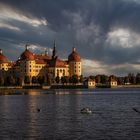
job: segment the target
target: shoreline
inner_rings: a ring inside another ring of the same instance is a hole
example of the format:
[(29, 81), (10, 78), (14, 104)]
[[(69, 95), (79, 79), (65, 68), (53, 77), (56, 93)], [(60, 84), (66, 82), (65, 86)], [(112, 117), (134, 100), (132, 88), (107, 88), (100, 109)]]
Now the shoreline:
[(130, 86), (126, 85), (121, 86), (123, 85), (115, 87), (107, 88), (96, 88), (98, 87), (92, 88), (51, 88), (47, 89), (39, 88), (22, 88), (12, 87), (8, 88), (10, 87), (3, 88), (5, 87), (1, 88), (0, 86), (0, 96), (5, 95), (41, 95), (39, 94), (43, 92), (45, 93), (52, 94), (58, 91), (77, 91), (92, 90), (99, 90), (101, 91), (105, 89), (109, 89), (116, 90), (121, 89), (119, 90), (124, 89), (134, 89), (138, 88), (139, 91), (140, 85), (130, 85), (132, 86), (128, 85)]
[(20, 86), (16, 87), (18, 86), (9, 86), (5, 87), (7, 86), (0, 87), (0, 91), (3, 90), (51, 90), (68, 89), (68, 90), (73, 89), (101, 89), (110, 88), (114, 89), (117, 88), (115, 89), (120, 88), (140, 88), (140, 85), (120, 85), (113, 87), (103, 87), (105, 86), (101, 87), (103, 86), (97, 87), (91, 87), (87, 88), (89, 87), (82, 85), (78, 86), (80, 85), (69, 85), (71, 86), (67, 85), (56, 85), (54, 86), (37, 86), (39, 87), (35, 86), (30, 86), (24, 87)]

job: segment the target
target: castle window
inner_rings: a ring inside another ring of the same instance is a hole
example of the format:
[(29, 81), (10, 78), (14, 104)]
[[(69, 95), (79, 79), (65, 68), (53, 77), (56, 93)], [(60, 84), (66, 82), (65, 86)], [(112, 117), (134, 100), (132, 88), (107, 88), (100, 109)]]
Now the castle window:
[(60, 69), (60, 73), (62, 73), (62, 69)]

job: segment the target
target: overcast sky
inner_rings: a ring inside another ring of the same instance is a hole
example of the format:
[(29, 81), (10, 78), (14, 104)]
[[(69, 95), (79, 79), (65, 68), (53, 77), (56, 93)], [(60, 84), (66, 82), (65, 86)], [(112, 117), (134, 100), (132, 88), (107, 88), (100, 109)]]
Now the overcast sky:
[(70, 53), (73, 46), (75, 46), (82, 58), (83, 66), (83, 75), (108, 74), (125, 75), (130, 72), (134, 72), (135, 73), (140, 72), (140, 0), (0, 0), (0, 46), (3, 50), (5, 55), (11, 60), (16, 60), (20, 55), (23, 51), (26, 43), (32, 44), (30, 49), (36, 53), (43, 53), (45, 48), (49, 48), (48, 49), (50, 53), (53, 46), (54, 39), (56, 40), (57, 48), (57, 53), (60, 58), (66, 58)]

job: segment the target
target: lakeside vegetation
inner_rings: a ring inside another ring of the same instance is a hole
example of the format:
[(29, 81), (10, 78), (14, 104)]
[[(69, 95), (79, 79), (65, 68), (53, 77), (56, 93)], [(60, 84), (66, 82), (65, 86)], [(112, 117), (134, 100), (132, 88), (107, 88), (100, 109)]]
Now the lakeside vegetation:
[(32, 77), (32, 80), (29, 76), (25, 76), (24, 80), (23, 82), (21, 78), (19, 78), (11, 76), (9, 76), (5, 78), (1, 76), (0, 79), (0, 87), (8, 87), (12, 86), (15, 87), (32, 86), (40, 86), (40, 87), (44, 85), (48, 86), (55, 85), (77, 85), (79, 83), (83, 84), (85, 80), (90, 79), (94, 80), (98, 85), (103, 85), (107, 84), (110, 78), (111, 78), (117, 81), (118, 85), (140, 85), (140, 73), (135, 74), (131, 73), (130, 73), (126, 76), (122, 77), (118, 77), (114, 75), (109, 75), (111, 76), (105, 75), (92, 75), (88, 77), (84, 77), (81, 75), (79, 79), (77, 75), (74, 75), (71, 77), (64, 76), (60, 78), (59, 76), (55, 77), (55, 79), (52, 79), (52, 78), (48, 76), (46, 80), (44, 77)]
[(129, 73), (128, 75), (120, 77), (121, 76), (109, 75), (111, 76), (105, 75), (100, 75), (92, 76), (94, 75), (89, 76), (90, 79), (95, 80), (96, 83), (106, 84), (109, 80), (111, 78), (117, 81), (118, 85), (139, 85), (140, 83), (140, 73), (135, 74), (133, 73)]
[(46, 80), (43, 76), (35, 77), (35, 76), (31, 78), (29, 76), (25, 76), (24, 81), (20, 78), (11, 76), (9, 76), (5, 78), (1, 76), (0, 79), (0, 86), (17, 86), (32, 85), (36, 85), (40, 86), (44, 85), (44, 84), (49, 86), (53, 84), (64, 84), (62, 85), (66, 84), (66, 85), (70, 83), (71, 84), (76, 85), (78, 83), (82, 83), (83, 81), (83, 76), (81, 75), (79, 79), (77, 75), (73, 75), (72, 77), (64, 76), (60, 78), (58, 75), (55, 79), (52, 79), (52, 78), (48, 76)]

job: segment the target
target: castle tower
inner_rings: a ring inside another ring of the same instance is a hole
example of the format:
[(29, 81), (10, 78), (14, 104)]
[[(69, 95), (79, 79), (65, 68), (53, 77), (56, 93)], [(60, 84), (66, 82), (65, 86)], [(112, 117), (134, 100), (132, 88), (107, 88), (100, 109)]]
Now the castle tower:
[(29, 76), (31, 79), (34, 75), (35, 77), (35, 56), (34, 55), (28, 48), (29, 45), (27, 43), (25, 46), (25, 51), (21, 54), (20, 59), (20, 71), (21, 73), (20, 74), (22, 77)]
[(8, 63), (9, 64), (10, 64), (9, 60), (7, 58), (3, 53), (2, 49), (0, 49), (0, 70), (8, 71), (9, 67)]
[(72, 52), (68, 57), (69, 67), (69, 74), (70, 76), (77, 75), (80, 77), (81, 75), (81, 68), (82, 70), (81, 65), (81, 59), (80, 55), (76, 52), (76, 48), (74, 46)]

